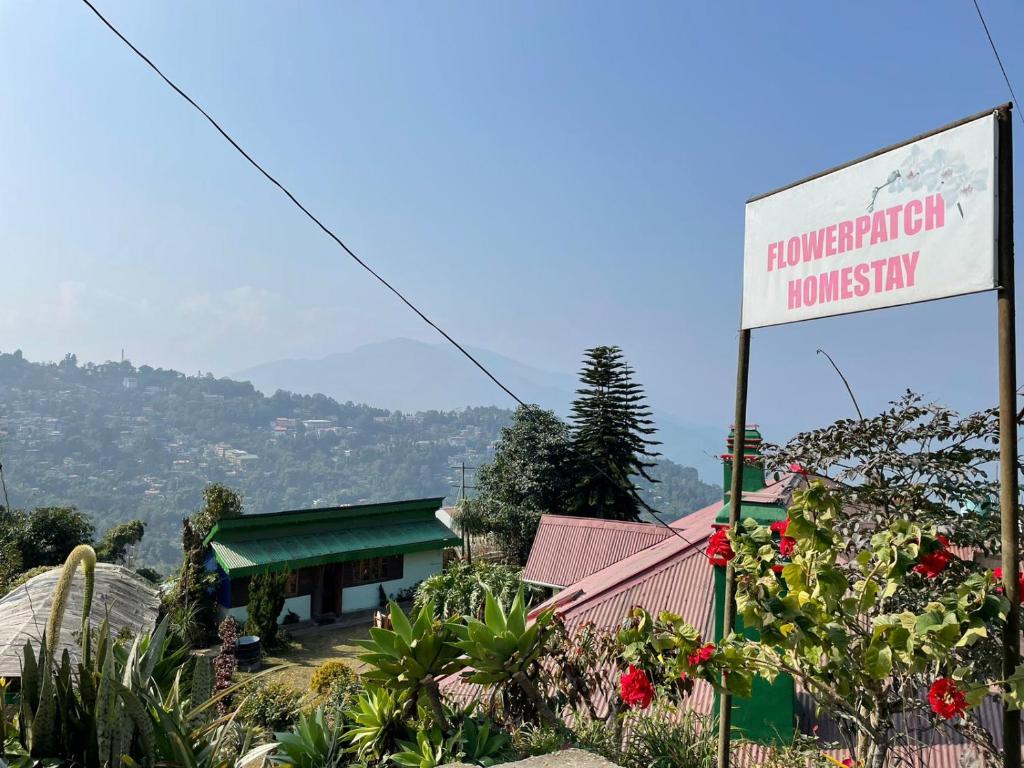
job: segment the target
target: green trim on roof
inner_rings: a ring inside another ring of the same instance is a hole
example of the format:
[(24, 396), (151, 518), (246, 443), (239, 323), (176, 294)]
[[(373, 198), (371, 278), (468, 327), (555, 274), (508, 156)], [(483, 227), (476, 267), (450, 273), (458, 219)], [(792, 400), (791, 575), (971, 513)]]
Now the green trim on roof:
[(219, 541), (212, 541), (213, 554), (219, 566), (232, 579), (257, 573), (294, 570), (299, 568), (368, 558), (444, 548), (461, 542), (461, 538), (437, 519), (398, 524), (340, 528), (333, 531), (276, 536), (272, 538)]
[[(767, 503), (742, 503), (739, 518), (741, 522), (746, 519), (752, 518), (759, 523), (773, 522), (779, 520), (785, 519), (787, 515), (787, 509), (779, 504)], [(728, 524), (730, 512), (730, 503), (726, 502), (717, 514), (715, 520), (716, 524)]]
[(421, 499), (358, 505), (289, 510), (268, 513), (248, 514), (219, 520), (204, 540), (204, 545), (209, 545), (213, 542), (290, 535), (298, 528), (305, 533), (325, 532), (342, 526), (347, 527), (362, 525), (372, 526), (434, 519), (434, 513), (442, 507), (443, 496)]

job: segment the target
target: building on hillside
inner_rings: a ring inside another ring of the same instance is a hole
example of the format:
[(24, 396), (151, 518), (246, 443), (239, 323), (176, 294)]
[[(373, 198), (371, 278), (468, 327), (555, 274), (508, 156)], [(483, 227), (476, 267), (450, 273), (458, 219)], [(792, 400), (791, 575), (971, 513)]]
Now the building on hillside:
[(246, 620), (250, 578), (256, 573), (287, 572), (289, 576), (286, 601), (280, 621), (291, 611), (301, 620), (320, 619), (379, 607), (382, 595), (389, 599), (442, 569), (444, 548), (458, 546), (462, 540), (434, 516), (442, 501), (441, 497), (417, 500), (253, 514), (219, 520), (205, 540), (211, 551), (206, 567), (220, 576), (216, 596), (222, 615), (231, 615), (241, 622)]
[[(729, 503), (717, 502), (661, 528), (666, 535), (644, 546), (645, 525), (547, 516), (542, 518), (524, 576), (530, 581), (558, 585), (578, 573), (583, 574), (529, 613), (532, 619), (547, 608), (556, 608), (570, 633), (588, 622), (613, 632), (633, 606), (641, 606), (653, 614), (666, 610), (680, 615), (706, 638), (720, 640), (724, 591), (724, 569), (712, 566), (704, 552), (715, 526), (728, 523)], [(819, 713), (816, 701), (802, 686), (781, 675), (773, 686), (757, 680), (752, 699), (734, 698), (733, 728), (757, 743), (790, 742), (798, 730), (806, 737), (816, 736), (824, 743), (839, 743), (841, 736), (833, 723)], [(761, 453), (761, 436), (756, 429), (747, 428), (741, 518), (751, 517), (765, 523), (784, 518), (795, 490), (806, 487), (808, 480), (803, 473), (777, 472), (766, 476)], [(899, 752), (909, 768), (955, 768), (977, 757), (975, 748), (950, 732), (936, 732), (927, 722), (894, 723), (893, 727), (907, 733), (910, 746)], [(710, 684), (697, 680), (686, 706), (700, 714), (713, 715), (717, 710), (716, 696)], [(1001, 709), (991, 697), (977, 710), (983, 726), (997, 744), (1001, 739)], [(445, 696), (456, 700), (471, 699), (478, 691), (463, 680), (453, 675), (440, 683)], [(755, 744), (745, 746), (739, 764), (749, 765), (764, 759), (763, 748)], [(732, 470), (731, 435), (724, 456), (723, 488), (730, 488)], [(846, 749), (832, 752), (837, 761), (849, 756)], [(619, 551), (623, 558), (600, 567), (607, 560), (612, 560)], [(969, 558), (971, 552), (955, 553)]]

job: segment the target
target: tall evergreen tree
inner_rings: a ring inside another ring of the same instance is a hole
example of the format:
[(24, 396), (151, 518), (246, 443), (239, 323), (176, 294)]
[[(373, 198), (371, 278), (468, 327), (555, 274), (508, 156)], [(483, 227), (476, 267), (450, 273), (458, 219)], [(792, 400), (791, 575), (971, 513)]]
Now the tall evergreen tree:
[(647, 460), (660, 455), (650, 449), (659, 443), (649, 438), (655, 431), (641, 386), (632, 380), (633, 372), (616, 346), (600, 346), (586, 351), (580, 376), (581, 386), (572, 407), (574, 451), (577, 463), (573, 514), (615, 520), (638, 520), (642, 507), (638, 489), (632, 479), (637, 476), (656, 483), (647, 471), (657, 463)]

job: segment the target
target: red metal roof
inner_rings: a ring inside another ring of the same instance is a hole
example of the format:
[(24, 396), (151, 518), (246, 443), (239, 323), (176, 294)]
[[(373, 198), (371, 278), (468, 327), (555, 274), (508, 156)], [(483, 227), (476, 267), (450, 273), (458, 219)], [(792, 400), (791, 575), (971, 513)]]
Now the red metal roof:
[(569, 629), (591, 620), (600, 626), (617, 626), (632, 606), (640, 604), (653, 613), (670, 609), (698, 628), (710, 628), (711, 606), (713, 602), (713, 571), (703, 551), (721, 502), (717, 502), (670, 524), (674, 532), (660, 542), (635, 553), (576, 582), (533, 610), (530, 616), (534, 616), (544, 608), (555, 605)]
[(543, 515), (523, 574), (524, 581), (557, 588), (568, 586), (602, 569), (673, 535), (671, 531), (659, 524), (612, 521), (556, 515)]

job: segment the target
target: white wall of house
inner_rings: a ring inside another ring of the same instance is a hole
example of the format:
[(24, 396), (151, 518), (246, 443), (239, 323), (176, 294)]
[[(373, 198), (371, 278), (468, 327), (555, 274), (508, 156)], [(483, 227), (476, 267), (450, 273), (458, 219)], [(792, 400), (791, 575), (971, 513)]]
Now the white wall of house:
[[(289, 611), (296, 613), (301, 621), (305, 621), (311, 619), (311, 596), (307, 595), (286, 598), (281, 614), (278, 618), (278, 624), (282, 623)], [(221, 619), (231, 616), (244, 626), (248, 615), (246, 606), (227, 608), (220, 606), (220, 613)]]
[(396, 596), (398, 592), (409, 587), (442, 570), (442, 549), (404, 554), (403, 578), (389, 581), (346, 588), (342, 590), (342, 613), (371, 609), (379, 607), (379, 594), (381, 585), (389, 598)]

